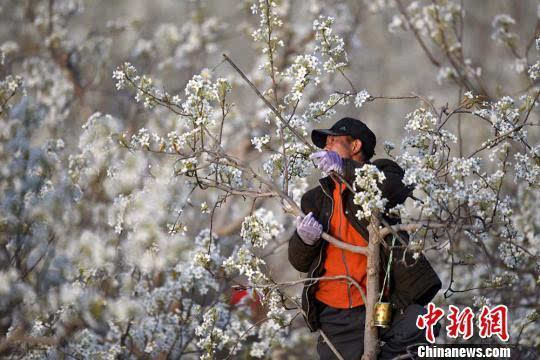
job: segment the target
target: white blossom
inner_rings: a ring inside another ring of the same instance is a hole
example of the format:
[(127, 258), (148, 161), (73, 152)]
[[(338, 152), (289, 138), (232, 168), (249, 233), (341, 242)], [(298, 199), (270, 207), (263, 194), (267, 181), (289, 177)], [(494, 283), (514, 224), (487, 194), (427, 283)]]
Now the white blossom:
[(355, 106), (358, 108), (362, 107), (363, 104), (371, 98), (371, 95), (366, 91), (368, 90), (361, 90), (356, 96), (354, 102)]
[(355, 194), (354, 199), (354, 203), (360, 207), (356, 215), (361, 220), (369, 217), (376, 211), (382, 212), (387, 201), (387, 199), (382, 199), (382, 193), (378, 186), (380, 184), (385, 180), (385, 175), (373, 165), (366, 164), (355, 171), (355, 184), (357, 192)]

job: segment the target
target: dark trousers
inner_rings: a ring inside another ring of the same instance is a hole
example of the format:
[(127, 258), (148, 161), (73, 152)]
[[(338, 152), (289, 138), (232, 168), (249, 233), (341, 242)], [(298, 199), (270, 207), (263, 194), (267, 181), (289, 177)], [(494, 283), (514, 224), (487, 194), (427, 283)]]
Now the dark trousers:
[[(321, 328), (345, 360), (356, 360), (361, 358), (364, 348), (365, 306), (348, 309), (337, 309), (324, 305), (319, 315)], [(409, 353), (415, 353), (415, 344), (426, 343), (425, 330), (419, 330), (416, 326), (417, 315), (423, 315), (427, 312), (421, 305), (413, 304), (406, 308), (402, 314), (394, 312), (391, 328), (380, 330), (380, 339), (384, 343), (378, 356), (380, 360), (392, 359), (397, 356)], [(321, 360), (337, 359), (335, 355), (320, 334), (318, 341), (317, 350)]]

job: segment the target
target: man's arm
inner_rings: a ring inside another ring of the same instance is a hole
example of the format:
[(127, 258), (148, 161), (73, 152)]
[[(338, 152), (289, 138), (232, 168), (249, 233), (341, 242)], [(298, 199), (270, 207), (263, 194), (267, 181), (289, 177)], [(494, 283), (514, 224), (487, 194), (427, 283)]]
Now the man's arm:
[[(295, 269), (301, 272), (308, 272), (311, 264), (316, 256), (318, 256), (323, 239), (319, 238), (313, 245), (306, 244), (301, 238), (296, 229), (289, 240), (288, 255), (289, 261)], [(313, 189), (302, 197), (301, 202), (302, 213), (307, 214), (311, 211), (316, 219), (319, 213), (319, 209), (314, 208)]]
[(385, 176), (385, 180), (379, 187), (384, 198), (388, 200), (386, 207), (387, 210), (396, 206), (396, 205), (404, 203), (407, 197), (411, 195), (414, 189), (414, 186), (407, 186), (403, 184), (404, 170), (395, 162), (389, 159), (379, 159), (372, 162), (379, 170), (383, 172)]

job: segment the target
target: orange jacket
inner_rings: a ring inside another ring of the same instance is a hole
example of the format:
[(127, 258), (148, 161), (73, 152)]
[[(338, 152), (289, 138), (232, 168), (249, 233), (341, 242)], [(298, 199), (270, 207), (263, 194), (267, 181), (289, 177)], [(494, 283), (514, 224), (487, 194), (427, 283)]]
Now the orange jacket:
[[(367, 258), (364, 254), (355, 253), (341, 249), (331, 244), (329, 244), (326, 250), (326, 256), (324, 264), (324, 277), (329, 277), (341, 275), (346, 275), (352, 277), (363, 288), (364, 294), (366, 291), (367, 277)], [(318, 300), (334, 308), (350, 308), (365, 304), (356, 285), (351, 284), (345, 279), (337, 280), (320, 280), (318, 286), (315, 296)], [(344, 213), (341, 192), (345, 189), (345, 185), (337, 182), (333, 192), (333, 211), (330, 221), (329, 234), (347, 243), (359, 246), (368, 246), (367, 242), (354, 228), (347, 219)]]

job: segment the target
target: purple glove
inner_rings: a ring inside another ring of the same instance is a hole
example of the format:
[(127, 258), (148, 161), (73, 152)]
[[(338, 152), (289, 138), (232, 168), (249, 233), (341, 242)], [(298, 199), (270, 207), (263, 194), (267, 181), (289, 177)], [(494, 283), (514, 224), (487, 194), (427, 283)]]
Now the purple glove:
[(312, 154), (311, 157), (315, 161), (318, 168), (326, 173), (333, 171), (343, 174), (343, 161), (339, 154), (333, 151), (327, 151), (323, 150)]
[(296, 230), (299, 236), (305, 244), (310, 245), (314, 245), (316, 241), (320, 238), (323, 228), (321, 224), (314, 218), (312, 212), (309, 212), (303, 219), (299, 216), (297, 219), (297, 228)]

